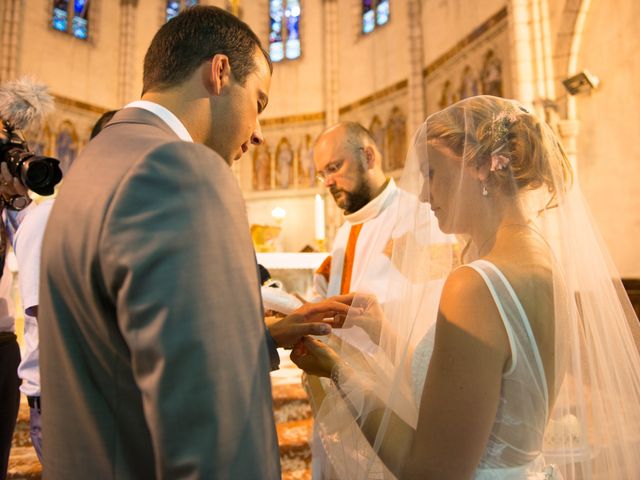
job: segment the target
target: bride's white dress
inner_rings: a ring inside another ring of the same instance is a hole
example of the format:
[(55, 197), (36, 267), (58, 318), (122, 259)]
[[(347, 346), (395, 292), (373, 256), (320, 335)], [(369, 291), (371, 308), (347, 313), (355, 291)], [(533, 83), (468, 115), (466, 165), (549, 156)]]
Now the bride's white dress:
[[(514, 290), (502, 272), (493, 264), (485, 260), (478, 260), (460, 268), (470, 267), (477, 271), (485, 282), (496, 304), (508, 335), (512, 355), (510, 364), (502, 376), (500, 403), (485, 452), (475, 473), (475, 480), (558, 479), (551, 466), (546, 468), (541, 453), (544, 431), (548, 416), (548, 394), (546, 378), (541, 357), (526, 314)], [(434, 343), (435, 331), (433, 327), (416, 347), (412, 361), (412, 383), (416, 404), (419, 404)]]

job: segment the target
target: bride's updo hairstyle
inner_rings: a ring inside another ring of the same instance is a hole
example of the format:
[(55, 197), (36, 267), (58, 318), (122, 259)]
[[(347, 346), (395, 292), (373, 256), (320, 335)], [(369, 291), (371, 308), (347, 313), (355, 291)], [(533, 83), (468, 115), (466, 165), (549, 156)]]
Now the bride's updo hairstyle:
[(534, 190), (545, 187), (551, 195), (552, 200), (569, 186), (572, 180), (572, 170), (565, 152), (556, 136), (548, 125), (514, 101), (492, 96), (477, 96), (462, 100), (441, 111), (430, 116), (427, 120), (427, 141), (435, 147), (446, 148), (459, 157), (467, 164), (486, 174), (486, 186), (489, 191), (499, 190), (505, 195), (514, 195), (524, 189)]

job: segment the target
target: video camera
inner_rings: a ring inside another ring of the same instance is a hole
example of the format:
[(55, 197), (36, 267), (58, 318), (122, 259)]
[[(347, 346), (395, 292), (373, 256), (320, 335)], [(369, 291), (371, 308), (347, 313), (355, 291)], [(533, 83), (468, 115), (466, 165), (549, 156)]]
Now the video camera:
[(6, 163), (11, 176), (18, 179), (27, 188), (40, 195), (53, 195), (55, 185), (63, 178), (58, 159), (37, 155), (29, 150), (27, 143), (22, 133), (26, 129), (33, 130), (38, 127), (53, 108), (53, 98), (47, 93), (47, 87), (28, 78), (22, 78), (0, 86), (0, 163)]
[(50, 157), (37, 155), (29, 151), (27, 144), (20, 130), (14, 129), (9, 122), (4, 121), (0, 130), (0, 163), (5, 162), (11, 175), (19, 179), (23, 185), (38, 194), (46, 196), (53, 194), (55, 185), (59, 183), (62, 178), (62, 173), (59, 166), (59, 161)]

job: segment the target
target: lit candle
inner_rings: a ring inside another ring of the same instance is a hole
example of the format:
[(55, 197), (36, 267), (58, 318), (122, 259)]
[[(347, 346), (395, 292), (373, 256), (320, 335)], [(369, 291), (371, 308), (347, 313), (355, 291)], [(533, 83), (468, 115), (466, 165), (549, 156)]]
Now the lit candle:
[(324, 201), (320, 194), (315, 194), (315, 236), (316, 240), (325, 240), (325, 216)]
[(286, 212), (283, 208), (279, 207), (275, 207), (272, 211), (271, 214), (273, 218), (274, 218), (277, 225), (280, 225), (285, 217), (286, 216)]

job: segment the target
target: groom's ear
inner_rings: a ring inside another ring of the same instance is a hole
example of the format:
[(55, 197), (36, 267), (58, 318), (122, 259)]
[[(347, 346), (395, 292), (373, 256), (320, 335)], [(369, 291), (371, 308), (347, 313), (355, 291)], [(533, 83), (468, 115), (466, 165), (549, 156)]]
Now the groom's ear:
[(227, 85), (231, 83), (232, 79), (229, 58), (223, 54), (216, 54), (212, 59), (210, 64), (207, 62), (203, 63), (202, 70), (203, 80), (206, 88), (210, 95), (219, 96)]

